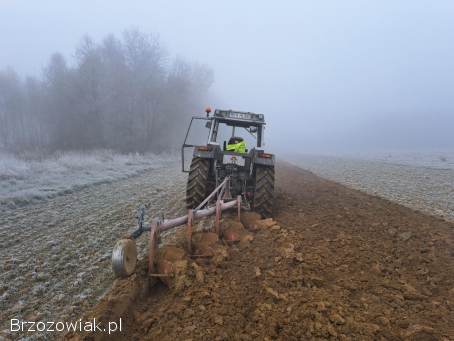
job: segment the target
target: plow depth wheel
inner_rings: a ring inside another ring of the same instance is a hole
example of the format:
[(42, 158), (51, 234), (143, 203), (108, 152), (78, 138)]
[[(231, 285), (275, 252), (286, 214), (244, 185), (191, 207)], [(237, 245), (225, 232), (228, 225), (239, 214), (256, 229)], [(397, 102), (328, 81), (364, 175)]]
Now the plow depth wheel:
[(131, 239), (120, 239), (116, 244), (112, 252), (112, 266), (114, 273), (116, 277), (127, 277), (131, 275), (135, 270), (137, 262), (137, 250), (135, 241)]
[(274, 199), (274, 167), (257, 166), (255, 176), (255, 187), (253, 203), (253, 210), (260, 214), (265, 218), (273, 217)]

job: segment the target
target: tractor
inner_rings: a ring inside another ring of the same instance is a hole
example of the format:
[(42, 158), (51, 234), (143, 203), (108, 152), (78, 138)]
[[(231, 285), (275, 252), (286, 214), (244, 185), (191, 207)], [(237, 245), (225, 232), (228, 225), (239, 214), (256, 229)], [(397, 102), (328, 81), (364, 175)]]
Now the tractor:
[[(223, 110), (217, 109), (211, 115), (211, 109), (207, 108), (205, 116), (192, 116), (182, 148), (182, 171), (188, 173), (186, 193), (186, 204), (189, 209), (196, 209), (212, 191), (229, 176), (229, 185), (223, 198), (234, 198), (241, 194), (243, 206), (260, 214), (266, 218), (273, 216), (274, 196), (274, 175), (275, 155), (263, 151), (265, 122), (263, 114), (230, 110)], [(189, 143), (188, 138), (191, 134), (207, 137), (205, 144), (199, 145)], [(193, 149), (190, 166), (185, 164), (185, 152), (189, 148)], [(197, 129), (194, 122), (200, 120), (205, 121), (201, 128)]]

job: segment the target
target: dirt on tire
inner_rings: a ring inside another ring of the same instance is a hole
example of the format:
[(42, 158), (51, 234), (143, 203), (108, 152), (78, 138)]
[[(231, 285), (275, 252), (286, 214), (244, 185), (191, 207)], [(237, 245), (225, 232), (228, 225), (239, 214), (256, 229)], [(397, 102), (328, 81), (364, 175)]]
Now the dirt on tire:
[(122, 317), (124, 321), (123, 330), (112, 335), (67, 335), (67, 339), (176, 340), (386, 340), (454, 340), (454, 224), (412, 210), (320, 178), (311, 173), (281, 162), (276, 169), (277, 186), (275, 223), (262, 226), (249, 233), (253, 236), (227, 247), (227, 258), (220, 262), (200, 262), (189, 275), (187, 283), (177, 291), (158, 283), (149, 290), (146, 275), (146, 265), (142, 261), (136, 274), (125, 280), (116, 280), (112, 290), (88, 316), (99, 316), (103, 319)]
[(263, 216), (267, 218), (273, 216), (274, 206), (274, 192), (275, 172), (274, 167), (267, 167), (257, 166), (255, 172), (255, 190), (253, 202), (253, 206), (255, 211), (259, 213)]
[(186, 192), (186, 204), (188, 209), (194, 209), (204, 200), (206, 196), (210, 194), (209, 172), (210, 166), (209, 160), (197, 157), (196, 157), (191, 161), (190, 170), (188, 176), (188, 180)]

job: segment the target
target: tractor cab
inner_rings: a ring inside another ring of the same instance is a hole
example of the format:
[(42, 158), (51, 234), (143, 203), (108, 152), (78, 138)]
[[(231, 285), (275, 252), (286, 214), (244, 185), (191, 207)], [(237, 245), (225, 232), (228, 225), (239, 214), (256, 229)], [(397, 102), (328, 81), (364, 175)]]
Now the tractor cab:
[[(193, 116), (190, 122), (182, 148), (182, 169), (184, 173), (189, 171), (185, 161), (186, 155), (186, 151), (191, 148), (198, 152), (219, 150), (228, 153), (248, 154), (252, 151), (263, 151), (262, 147), (264, 143), (264, 136), (265, 122), (263, 114), (259, 114), (229, 110), (222, 110), (216, 109), (213, 115), (210, 116), (211, 109), (206, 109), (206, 116)], [(197, 136), (197, 143), (194, 142), (192, 136)], [(200, 121), (204, 121), (203, 129), (201, 128)], [(204, 143), (199, 139), (205, 137)]]
[(211, 129), (209, 135), (208, 144), (215, 145), (222, 143), (223, 149), (225, 151), (229, 150), (228, 145), (243, 144), (247, 147), (244, 149), (262, 148), (263, 136), (265, 124), (264, 119), (264, 115), (247, 112), (241, 112), (229, 110), (216, 110), (209, 125)]

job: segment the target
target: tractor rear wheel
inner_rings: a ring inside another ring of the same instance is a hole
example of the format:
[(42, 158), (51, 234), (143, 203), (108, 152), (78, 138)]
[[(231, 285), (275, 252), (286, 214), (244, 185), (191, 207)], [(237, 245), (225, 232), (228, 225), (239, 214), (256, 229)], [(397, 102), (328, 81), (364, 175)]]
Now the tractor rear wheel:
[(187, 208), (191, 209), (195, 208), (207, 197), (210, 186), (209, 180), (210, 160), (196, 157), (195, 156), (192, 160), (188, 177), (186, 193), (186, 200)]
[(265, 218), (273, 217), (274, 199), (274, 167), (269, 167), (257, 166), (255, 173), (255, 187), (253, 203), (253, 210), (259, 213)]

